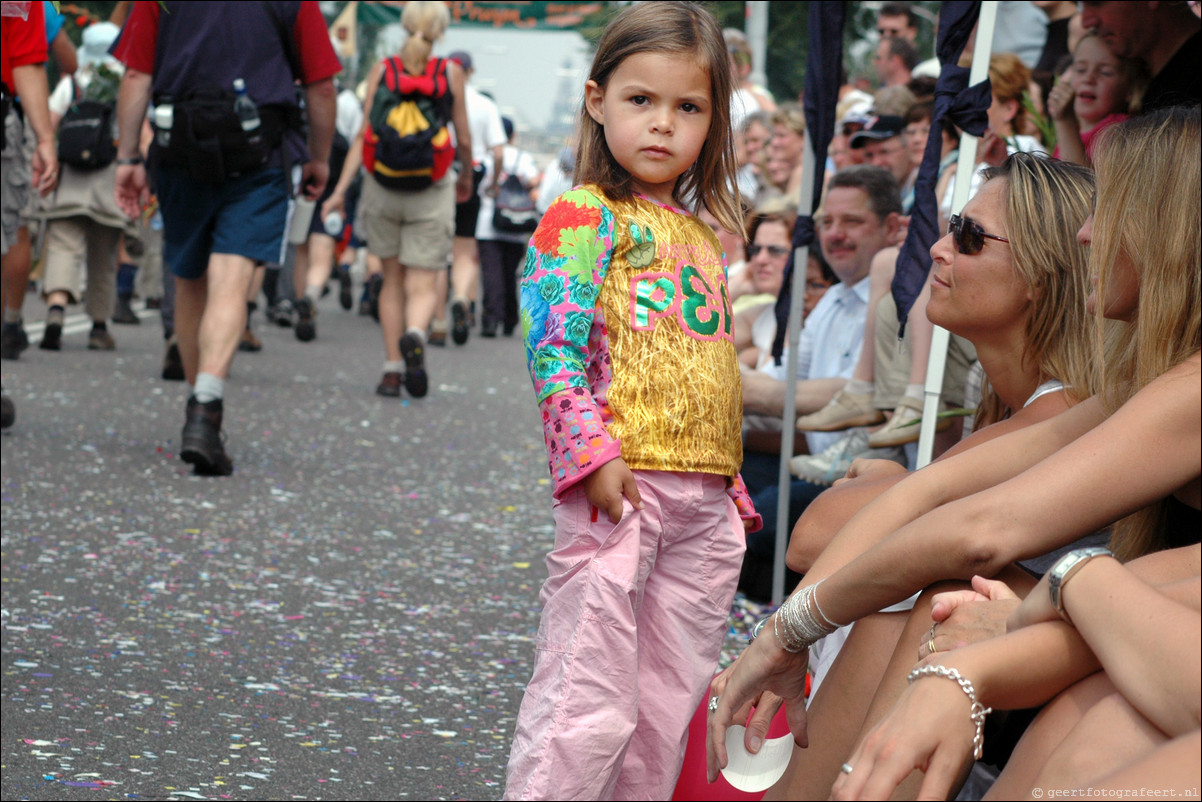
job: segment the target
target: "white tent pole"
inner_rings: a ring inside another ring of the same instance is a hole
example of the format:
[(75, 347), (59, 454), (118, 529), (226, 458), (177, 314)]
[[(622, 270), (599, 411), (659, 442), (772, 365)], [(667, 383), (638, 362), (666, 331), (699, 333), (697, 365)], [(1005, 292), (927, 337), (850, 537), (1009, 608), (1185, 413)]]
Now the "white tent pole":
[[(934, 439), (950, 336), (947, 330), (935, 325), (933, 329), (929, 358), (924, 387), (924, 402), (916, 464), (917, 469), (930, 463), (933, 453)], [(981, 5), (969, 79), (969, 86), (979, 83), (987, 78), (998, 5), (997, 0), (985, 0)], [(976, 166), (977, 136), (962, 131), (956, 171), (953, 181), (952, 213), (959, 213), (967, 201), (973, 172)]]
[[(784, 408), (782, 414), (777, 519), (772, 588), (772, 603), (779, 606), (784, 599), (785, 555), (791, 530), (789, 510), (791, 479), (789, 463), (793, 455), (796, 413), (797, 356), (800, 334), (809, 246), (802, 246), (794, 251), (785, 359), (786, 375), (784, 382)], [(811, 134), (807, 125), (804, 136), (801, 188), (798, 216), (810, 216), (813, 209), (813, 188), (816, 165)]]
[(752, 71), (749, 78), (752, 83), (759, 86), (767, 86), (767, 81), (764, 69), (767, 59), (767, 37), (769, 10), (767, 0), (748, 0), (745, 4), (745, 30), (752, 53)]

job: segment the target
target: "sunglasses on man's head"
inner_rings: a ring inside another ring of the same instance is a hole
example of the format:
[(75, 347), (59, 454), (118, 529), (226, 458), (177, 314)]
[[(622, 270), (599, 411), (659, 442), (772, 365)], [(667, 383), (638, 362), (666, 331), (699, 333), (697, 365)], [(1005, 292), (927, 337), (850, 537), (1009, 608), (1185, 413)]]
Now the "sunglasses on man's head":
[(983, 249), (986, 238), (1008, 243), (1008, 239), (997, 235), (986, 233), (980, 225), (971, 219), (953, 214), (949, 220), (948, 231), (952, 236), (957, 252), (966, 255), (975, 255)]
[(790, 251), (788, 247), (773, 245), (766, 245), (750, 244), (745, 247), (748, 258), (755, 258), (762, 250), (766, 249), (771, 256), (778, 258), (784, 257), (788, 255)]

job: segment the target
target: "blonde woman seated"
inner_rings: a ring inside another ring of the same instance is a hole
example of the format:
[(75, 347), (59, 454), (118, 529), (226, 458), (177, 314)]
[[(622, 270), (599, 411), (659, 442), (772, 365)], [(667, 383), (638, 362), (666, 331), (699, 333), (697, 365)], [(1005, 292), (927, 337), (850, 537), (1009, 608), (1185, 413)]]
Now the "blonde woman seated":
[[(1172, 108), (1114, 126), (1099, 137), (1095, 157), (1098, 179), (1096, 214), (1079, 231), (1098, 282), (1090, 303), (1097, 314), (1123, 323), (1110, 329), (1102, 363), (1103, 392), (1050, 419), (1010, 433), (933, 464), (899, 482), (849, 520), (807, 573), (802, 585), (731, 668), (715, 679), (712, 688), (719, 701), (709, 723), (709, 770), (712, 778), (726, 762), (725, 730), (765, 690), (786, 701), (792, 731), (800, 746), (808, 743), (804, 690), (809, 647), (840, 625), (857, 620), (943, 580), (1005, 575), (1016, 593), (1024, 596), (1034, 582), (1010, 566), (1017, 560), (1043, 555), (1122, 519), (1111, 538), (1112, 548), (1122, 561), (1199, 540), (1198, 526), (1160, 527), (1165, 511), (1192, 511), (1195, 522), (1202, 503), (1202, 389), (1199, 218), (1199, 113), (1197, 109)], [(902, 693), (918, 641), (937, 652), (998, 633), (1013, 605), (990, 604), (968, 611), (969, 627), (954, 616), (931, 633), (929, 601), (920, 600), (898, 639), (892, 621), (858, 653), (858, 625), (813, 702), (815, 719), (824, 694), (829, 701), (830, 731), (818, 730), (805, 760), (807, 771), (795, 771), (787, 792), (806, 798), (828, 794), (860, 733), (846, 734), (877, 723)], [(1155, 585), (1187, 577), (1197, 571), (1164, 551), (1142, 562), (1142, 577)], [(759, 711), (747, 737), (751, 748), (766, 729)], [(898, 652), (882, 657), (882, 643), (896, 640)]]

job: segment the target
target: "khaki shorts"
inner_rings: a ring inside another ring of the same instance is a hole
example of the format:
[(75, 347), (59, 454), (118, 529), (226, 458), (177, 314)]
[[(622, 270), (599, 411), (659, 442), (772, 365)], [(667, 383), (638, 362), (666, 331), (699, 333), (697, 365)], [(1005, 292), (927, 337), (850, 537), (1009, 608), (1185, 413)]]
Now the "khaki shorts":
[(8, 146), (3, 150), (0, 177), (2, 188), (0, 195), (0, 230), (3, 254), (15, 243), (17, 232), (23, 221), (23, 215), (32, 195), (31, 162), (32, 148), (23, 144), (23, 131), (20, 119), (15, 111), (10, 111), (8, 117), (3, 123), (6, 127), (6, 139)]
[(450, 257), (454, 232), (455, 214), (455, 174), (449, 170), (446, 175), (427, 189), (411, 192), (382, 188), (371, 175), (365, 176), (360, 200), (368, 253), (383, 259), (396, 258), (407, 268), (438, 270), (445, 269)]
[[(874, 366), (874, 405), (879, 409), (893, 409), (904, 392), (909, 381), (911, 362), (911, 329), (908, 325), (902, 342), (898, 342), (897, 333), (899, 328), (896, 305), (891, 295), (887, 294), (882, 297), (876, 311)], [(951, 335), (949, 344), (941, 397), (945, 407), (955, 408), (963, 405), (969, 370), (976, 358), (975, 347), (962, 337)]]

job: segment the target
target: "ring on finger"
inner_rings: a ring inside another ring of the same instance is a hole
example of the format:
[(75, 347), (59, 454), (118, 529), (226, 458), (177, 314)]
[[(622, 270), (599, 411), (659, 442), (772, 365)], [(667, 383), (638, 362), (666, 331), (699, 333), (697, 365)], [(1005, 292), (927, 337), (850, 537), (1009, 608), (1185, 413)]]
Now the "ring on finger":
[(930, 654), (933, 654), (937, 652), (934, 642), (933, 637), (927, 641), (927, 647)]
[(932, 624), (928, 632), (928, 640), (932, 642), (935, 636), (935, 632), (938, 622)]
[(717, 711), (719, 704), (719, 696), (714, 696), (710, 698), (708, 705), (708, 711), (712, 713)]
[(849, 775), (853, 772), (853, 768), (849, 763), (843, 763), (840, 769), (842, 773)]

